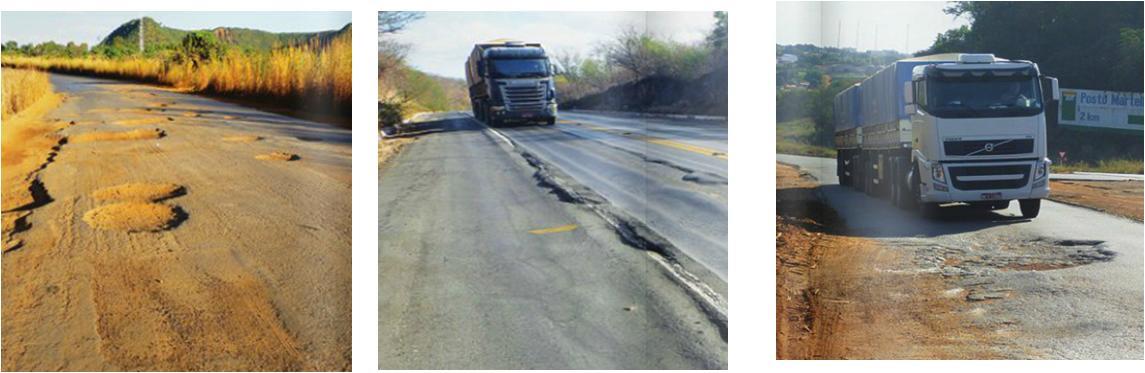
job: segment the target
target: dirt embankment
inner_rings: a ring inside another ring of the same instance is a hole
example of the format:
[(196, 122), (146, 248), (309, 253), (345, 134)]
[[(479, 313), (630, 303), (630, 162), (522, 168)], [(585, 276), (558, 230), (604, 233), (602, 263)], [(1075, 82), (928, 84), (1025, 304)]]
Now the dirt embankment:
[(1115, 215), (1141, 221), (1145, 215), (1145, 199), (1143, 195), (1145, 183), (1138, 181), (1051, 181), (1051, 190), (1049, 199), (1056, 201), (1085, 207)]
[(777, 164), (776, 268), (777, 284), (777, 357), (781, 359), (971, 359), (996, 357), (986, 349), (990, 335), (960, 318), (963, 306), (962, 293), (956, 289), (947, 290), (948, 286), (940, 275), (910, 270), (910, 259), (903, 254), (869, 239), (847, 236), (843, 224), (830, 207), (819, 201), (815, 194), (816, 182), (793, 167)]
[[(51, 93), (50, 86), (46, 92), (29, 104), (20, 107), (21, 111), (4, 113), (3, 134), (0, 150), (3, 154), (3, 178), (0, 182), (0, 188), (3, 192), (2, 204), (3, 218), (3, 251), (15, 250), (24, 244), (12, 235), (29, 227), (26, 220), (32, 208), (47, 202), (49, 198), (44, 191), (37, 173), (53, 160), (65, 139), (57, 132), (69, 124), (44, 120), (44, 115), (57, 107), (64, 99), (62, 95)], [(17, 87), (5, 87), (11, 89)]]

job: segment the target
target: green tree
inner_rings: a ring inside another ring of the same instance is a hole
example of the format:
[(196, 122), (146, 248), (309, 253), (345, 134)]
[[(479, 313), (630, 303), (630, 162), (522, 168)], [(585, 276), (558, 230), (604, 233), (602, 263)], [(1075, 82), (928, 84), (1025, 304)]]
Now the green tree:
[(1036, 61), (1044, 74), (1058, 77), (1065, 87), (1139, 92), (1143, 90), (1141, 57), (1141, 31), (1143, 27), (1143, 2), (954, 2), (945, 9), (946, 13), (968, 19), (971, 23), (968, 28), (949, 31), (936, 39), (936, 44), (923, 53), (954, 52), (976, 52), (991, 53), (1004, 58)]
[(728, 31), (728, 12), (718, 11), (713, 13), (716, 20), (715, 26), (711, 33), (707, 37), (707, 42), (715, 49), (727, 49)]
[(224, 55), (226, 47), (212, 32), (206, 31), (194, 31), (184, 36), (180, 43), (180, 45), (174, 56), (176, 62), (183, 63), (190, 63), (195, 67), (220, 59)]

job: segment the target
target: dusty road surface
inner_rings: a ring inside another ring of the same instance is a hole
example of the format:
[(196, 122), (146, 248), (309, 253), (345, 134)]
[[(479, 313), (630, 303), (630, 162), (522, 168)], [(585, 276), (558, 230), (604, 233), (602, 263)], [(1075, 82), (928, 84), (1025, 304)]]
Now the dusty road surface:
[[(417, 130), (424, 134), (385, 165), (380, 174), (380, 260), (379, 356), (381, 369), (443, 368), (448, 369), (502, 369), (525, 368), (566, 369), (680, 369), (727, 368), (726, 309), (714, 309), (702, 289), (713, 292), (708, 283), (680, 277), (679, 268), (668, 263), (660, 254), (634, 248), (594, 208), (608, 209), (598, 197), (586, 197), (586, 190), (569, 191), (569, 183), (580, 181), (558, 171), (566, 165), (549, 161), (545, 154), (530, 155), (465, 114), (452, 113), (425, 118)], [(527, 127), (509, 131), (514, 138), (531, 136)], [(568, 140), (601, 150), (606, 146), (572, 138)], [(726, 296), (726, 283), (715, 286), (715, 297)]]
[(837, 184), (834, 159), (777, 155), (778, 161), (798, 166), (819, 180), (821, 195), (846, 223), (850, 235), (875, 239), (883, 247), (894, 248), (911, 257), (915, 267), (895, 270), (934, 274), (946, 278), (947, 286), (938, 297), (954, 294), (973, 305), (964, 315), (977, 325), (993, 330), (992, 348), (996, 356), (1004, 358), (1099, 359), (1138, 359), (1142, 357), (1143, 264), (1143, 225), (1139, 222), (1091, 210), (1043, 200), (1040, 217), (1030, 220), (1021, 219), (1016, 202), (1009, 209), (990, 212), (961, 207), (946, 208), (942, 219), (926, 220), (913, 213), (896, 209), (887, 201), (876, 199)]
[(53, 75), (52, 83), (67, 99), (43, 119), (60, 125), (64, 143), (35, 176), (41, 186), (37, 203), (16, 213), (24, 217), (20, 224), (4, 225), (19, 245), (7, 246), (3, 256), (3, 369), (12, 370), (346, 370), (350, 368), (351, 226), (351, 143), (349, 131), (154, 87), (100, 79)]

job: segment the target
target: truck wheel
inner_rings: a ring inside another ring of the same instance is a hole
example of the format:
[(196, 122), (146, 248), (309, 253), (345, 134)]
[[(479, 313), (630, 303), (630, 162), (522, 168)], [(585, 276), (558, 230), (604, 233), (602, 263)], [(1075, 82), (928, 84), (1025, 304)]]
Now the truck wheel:
[(848, 175), (848, 162), (849, 158), (847, 158), (845, 153), (841, 151), (837, 153), (837, 160), (838, 174), (839, 184), (846, 187), (851, 185), (851, 181)]
[(492, 115), (491, 111), (492, 110), (487, 108), (484, 112), (485, 112), (484, 117), (484, 121), (488, 126), (492, 127), (496, 127), (499, 125), (498, 121), (494, 115)]
[(550, 125), (551, 126), (556, 124), (557, 118), (555, 117), (550, 117), (549, 119), (548, 117), (545, 123), (546, 125)]
[(1023, 218), (1031, 219), (1037, 217), (1040, 211), (1040, 205), (1041, 199), (1020, 199), (1019, 202), (1021, 213)]

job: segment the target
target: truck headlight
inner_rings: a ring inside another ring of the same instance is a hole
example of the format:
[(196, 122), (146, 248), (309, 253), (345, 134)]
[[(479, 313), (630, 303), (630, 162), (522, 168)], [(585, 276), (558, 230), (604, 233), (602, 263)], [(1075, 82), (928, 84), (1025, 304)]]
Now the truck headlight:
[(1048, 158), (1044, 158), (1035, 165), (1034, 179), (1039, 180), (1046, 177), (1049, 173), (1049, 166), (1053, 163)]
[(931, 163), (931, 168), (932, 178), (937, 182), (944, 183), (946, 182), (945, 177), (944, 171), (940, 163), (936, 162)]

